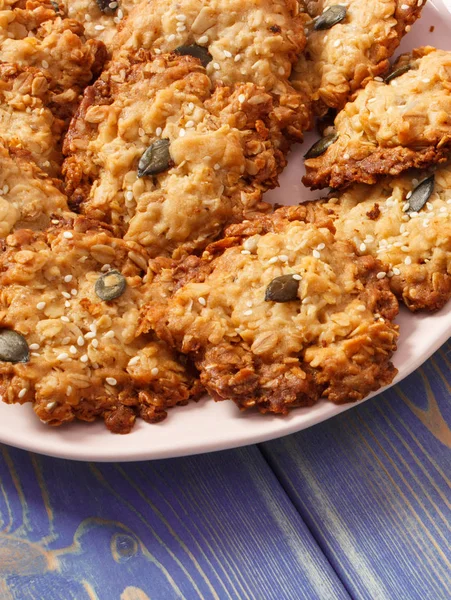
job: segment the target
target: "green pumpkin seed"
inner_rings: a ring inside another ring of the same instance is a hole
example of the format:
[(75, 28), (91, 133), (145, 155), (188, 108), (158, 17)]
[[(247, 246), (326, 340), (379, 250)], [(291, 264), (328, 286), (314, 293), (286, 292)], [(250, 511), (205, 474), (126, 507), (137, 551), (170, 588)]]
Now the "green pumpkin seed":
[(387, 85), (389, 83), (396, 78), (411, 70), (411, 65), (407, 64), (394, 70), (390, 74), (385, 77), (384, 81)]
[(338, 139), (338, 134), (334, 133), (325, 136), (315, 143), (311, 147), (303, 157), (307, 159), (314, 158), (321, 156), (328, 148), (330, 146)]
[(12, 330), (6, 329), (0, 329), (0, 361), (4, 362), (19, 363), (24, 363), (29, 362), (29, 348), (26, 339), (20, 334)]
[(432, 194), (434, 190), (435, 179), (434, 174), (420, 182), (416, 187), (408, 200), (409, 204), (409, 208), (406, 213), (419, 212), (424, 206), (429, 199)]
[(206, 48), (195, 44), (191, 45), (183, 45), (176, 48), (174, 52), (181, 55), (189, 55), (195, 58), (199, 59), (203, 67), (205, 67), (213, 60), (212, 56)]
[[(96, 0), (96, 2), (100, 10), (105, 14), (114, 14), (118, 7), (118, 3), (117, 0)], [(113, 7), (111, 7), (111, 4), (113, 4)]]
[(338, 5), (334, 5), (329, 7), (326, 11), (315, 20), (314, 27), (315, 30), (325, 30), (329, 29), (344, 19), (347, 13), (347, 9), (345, 7)]
[(95, 292), (99, 298), (105, 301), (111, 301), (121, 296), (125, 291), (127, 284), (125, 277), (117, 270), (111, 270), (99, 277), (95, 284)]
[(280, 276), (272, 280), (268, 286), (265, 293), (265, 301), (271, 301), (281, 303), (296, 300), (298, 296), (299, 281), (289, 274), (287, 275)]
[(170, 145), (170, 141), (166, 139), (161, 139), (150, 145), (142, 155), (138, 164), (138, 177), (140, 178), (145, 176), (154, 175), (166, 171), (171, 166), (172, 162), (169, 150)]

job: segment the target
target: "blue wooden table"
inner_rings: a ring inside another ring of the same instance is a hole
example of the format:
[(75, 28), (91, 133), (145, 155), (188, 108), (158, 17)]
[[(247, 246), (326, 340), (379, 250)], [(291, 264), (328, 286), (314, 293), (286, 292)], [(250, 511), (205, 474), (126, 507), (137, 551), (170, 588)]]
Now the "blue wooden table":
[(283, 439), (248, 448), (174, 460), (121, 464), (86, 464), (43, 457), (3, 446), (0, 451), (0, 600), (73, 600), (258, 599), (342, 599), (447, 600), (451, 598), (450, 476), (451, 472), (451, 343), (446, 345), (408, 379), (385, 393), (325, 423)]

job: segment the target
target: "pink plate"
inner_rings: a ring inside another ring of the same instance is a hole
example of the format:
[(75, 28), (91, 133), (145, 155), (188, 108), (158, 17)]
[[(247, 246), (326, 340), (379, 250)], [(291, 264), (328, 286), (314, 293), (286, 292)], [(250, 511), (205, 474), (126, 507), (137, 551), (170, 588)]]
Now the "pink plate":
[[(337, 406), (323, 401), (309, 409), (298, 409), (285, 418), (240, 413), (232, 402), (216, 403), (205, 398), (198, 403), (171, 410), (168, 419), (157, 426), (138, 421), (132, 433), (124, 436), (110, 434), (102, 423), (87, 424), (79, 423), (57, 428), (46, 427), (34, 416), (31, 406), (9, 406), (0, 402), (0, 442), (40, 453), (77, 460), (118, 461), (142, 460), (180, 456), (231, 448), (272, 439), (304, 429), (330, 418), (355, 405)], [(418, 367), (449, 338), (451, 331), (451, 302), (441, 312), (431, 315), (413, 315), (404, 310), (397, 319), (402, 331), (394, 361), (399, 373), (394, 383), (399, 382)], [(445, 49), (451, 49), (451, 0), (429, 0), (422, 17), (413, 27), (400, 49), (404, 51), (423, 45), (432, 45)], [(301, 185), (302, 146), (291, 153), (289, 164), (281, 179), (281, 186), (267, 195), (272, 201), (282, 204), (293, 204), (316, 196)], [(307, 137), (304, 146), (310, 147), (314, 135)]]

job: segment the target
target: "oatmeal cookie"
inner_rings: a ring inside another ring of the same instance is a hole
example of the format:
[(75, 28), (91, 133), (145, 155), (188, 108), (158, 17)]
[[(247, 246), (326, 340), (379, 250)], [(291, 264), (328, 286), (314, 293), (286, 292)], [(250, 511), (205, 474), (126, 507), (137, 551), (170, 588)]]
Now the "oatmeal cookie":
[(353, 0), (340, 4), (333, 0), (305, 0), (306, 9), (313, 19), (308, 25), (307, 46), (294, 67), (291, 81), (294, 87), (312, 98), (315, 113), (322, 116), (329, 108), (341, 110), (351, 95), (371, 79), (387, 70), (389, 66), (388, 60), (398, 46), (403, 36), (420, 15), (425, 0)]
[(79, 95), (83, 88), (90, 83), (93, 77), (99, 73), (106, 58), (106, 50), (101, 42), (94, 40), (85, 41), (82, 25), (73, 19), (63, 19), (50, 4), (36, 0), (31, 0), (0, 12), (0, 61), (39, 68), (49, 81), (52, 94), (52, 101), (62, 116), (70, 115), (79, 99)]
[(415, 50), (410, 56), (403, 56), (395, 67), (410, 65), (410, 70), (386, 83), (372, 80), (335, 118), (335, 130), (338, 137), (321, 155), (307, 159), (304, 183), (313, 189), (326, 187), (341, 188), (353, 182), (376, 183), (378, 175), (397, 175), (410, 168), (426, 168), (434, 163), (446, 161), (451, 144), (451, 52), (426, 47)]
[(442, 308), (451, 296), (451, 162), (434, 170), (424, 171), (412, 170), (396, 178), (384, 178), (374, 186), (358, 184), (331, 198), (326, 203), (316, 203), (309, 208), (309, 219), (333, 218), (337, 239), (354, 241), (359, 254), (371, 254), (385, 264), (379, 276), (388, 278), (392, 291), (413, 311), (422, 309), (435, 310)]
[(84, 27), (84, 33), (87, 39), (95, 39), (104, 43), (108, 49), (112, 49), (112, 41), (118, 30), (118, 26), (127, 16), (134, 6), (143, 0), (62, 0), (62, 9), (65, 15), (82, 23)]
[(88, 216), (113, 224), (118, 235), (142, 244), (154, 256), (203, 248), (219, 234), (225, 224), (243, 219), (244, 214), (259, 207), (263, 190), (277, 186), (277, 176), (285, 164), (283, 141), (279, 130), (271, 121), (272, 99), (264, 90), (252, 84), (241, 84), (232, 88), (221, 86), (212, 91), (212, 83), (197, 60), (189, 56), (163, 55), (155, 58), (143, 50), (125, 60), (113, 62), (96, 83), (85, 91), (84, 99), (66, 137), (64, 150), (68, 155), (64, 167), (71, 203)]
[(0, 260), (0, 349), (2, 358), (21, 362), (0, 362), (0, 393), (6, 403), (32, 402), (35, 412), (42, 421), (51, 425), (58, 425), (76, 419), (90, 421), (102, 416), (108, 428), (115, 433), (129, 433), (137, 416), (149, 422), (158, 422), (164, 418), (169, 407), (185, 403), (199, 391), (199, 385), (187, 366), (170, 349), (143, 326), (139, 309), (148, 297), (142, 275), (147, 263), (147, 256), (138, 246), (113, 237), (107, 229), (81, 216), (38, 234), (24, 228), (7, 237)]
[(40, 229), (48, 226), (52, 217), (64, 215), (68, 213), (67, 199), (57, 186), (57, 182), (49, 177), (30, 161), (27, 153), (16, 149), (9, 148), (0, 140), (0, 239), (4, 239), (11, 231), (21, 228)]
[(132, 11), (114, 40), (115, 55), (144, 48), (157, 53), (168, 53), (180, 48), (182, 52), (188, 52), (187, 47), (194, 48), (206, 66), (207, 74), (214, 83), (221, 82), (228, 86), (238, 83), (254, 83), (274, 95), (274, 117), (289, 138), (302, 141), (302, 132), (312, 126), (309, 96), (294, 89), (289, 82), (292, 66), (305, 46), (304, 26), (306, 21), (306, 14), (299, 12), (298, 0), (144, 0)]
[(360, 400), (369, 393), (392, 381), (396, 371), (390, 361), (398, 335), (397, 327), (391, 322), (399, 310), (396, 299), (389, 289), (388, 281), (376, 277), (382, 265), (371, 256), (357, 257), (351, 243), (335, 239), (330, 221), (325, 220), (321, 228), (305, 222), (308, 208), (303, 207), (288, 207), (277, 210), (273, 216), (263, 216), (229, 228), (226, 238), (210, 246), (201, 258), (192, 256), (170, 269), (166, 268), (156, 275), (152, 285), (163, 288), (163, 294), (170, 293), (169, 302), (160, 308), (156, 302), (148, 310), (147, 316), (161, 338), (192, 357), (200, 371), (202, 382), (215, 400), (232, 399), (242, 409), (256, 407), (259, 411), (286, 414), (289, 408), (312, 405), (323, 397), (336, 403)]
[(62, 148), (62, 136), (64, 129), (64, 122), (53, 115), (52, 111), (47, 106), (50, 94), (49, 87), (49, 79), (40, 70), (30, 67), (20, 67), (14, 64), (0, 63), (0, 139), (23, 155), (27, 155), (32, 160), (43, 170), (53, 176), (58, 175), (63, 161)]

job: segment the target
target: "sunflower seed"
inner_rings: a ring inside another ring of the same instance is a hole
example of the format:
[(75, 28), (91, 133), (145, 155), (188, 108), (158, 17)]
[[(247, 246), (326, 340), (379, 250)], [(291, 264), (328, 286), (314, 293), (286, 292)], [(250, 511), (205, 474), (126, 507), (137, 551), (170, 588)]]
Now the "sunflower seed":
[(100, 299), (107, 301), (113, 300), (121, 296), (125, 291), (127, 284), (125, 277), (117, 270), (112, 270), (99, 277), (95, 284), (95, 292)]
[(409, 207), (407, 211), (408, 214), (414, 212), (419, 212), (427, 202), (434, 191), (434, 187), (435, 181), (434, 175), (433, 175), (421, 181), (418, 185), (413, 191), (408, 201), (409, 203)]
[(24, 363), (29, 362), (29, 347), (27, 342), (22, 335), (12, 330), (6, 329), (0, 329), (0, 361), (15, 363)]
[(322, 138), (314, 144), (311, 147), (303, 157), (307, 159), (319, 157), (321, 155), (338, 139), (338, 134), (333, 133), (328, 135), (327, 135)]
[(101, 11), (105, 14), (114, 14), (114, 13), (117, 9), (117, 5), (113, 8), (111, 8), (110, 4), (116, 4), (111, 1), (113, 0), (96, 0), (98, 6)]
[(174, 52), (180, 55), (189, 55), (195, 58), (199, 59), (203, 67), (206, 67), (212, 60), (212, 56), (207, 49), (201, 46), (194, 44), (190, 45), (182, 45), (176, 48)]
[(268, 286), (265, 293), (265, 301), (281, 302), (286, 302), (298, 299), (297, 293), (298, 295), (299, 280), (294, 279), (292, 275), (283, 275), (272, 280)]
[(332, 5), (321, 15), (315, 20), (314, 29), (317, 30), (324, 30), (329, 29), (344, 19), (347, 13), (347, 9), (345, 7), (338, 5)]
[(385, 77), (384, 81), (387, 85), (389, 83), (396, 78), (411, 70), (411, 65), (407, 64), (396, 69), (389, 74)]
[(138, 177), (140, 178), (145, 176), (154, 175), (163, 172), (169, 168), (172, 162), (169, 150), (170, 142), (166, 139), (160, 139), (151, 144), (142, 155), (138, 164)]

